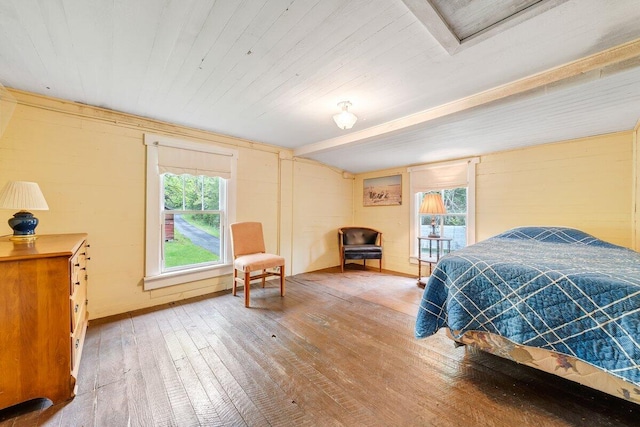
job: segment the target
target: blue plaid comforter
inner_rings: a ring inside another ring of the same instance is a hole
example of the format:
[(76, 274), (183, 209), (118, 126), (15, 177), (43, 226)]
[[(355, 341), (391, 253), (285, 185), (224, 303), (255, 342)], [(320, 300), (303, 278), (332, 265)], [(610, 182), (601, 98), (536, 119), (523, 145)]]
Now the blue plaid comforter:
[(640, 386), (640, 254), (603, 241), (575, 229), (542, 227), (521, 227), (462, 249), (441, 258), (427, 284), (418, 314), (415, 330), (416, 337), (421, 338), (434, 334), (439, 328), (448, 327), (456, 338), (471, 330), (492, 332), (519, 344), (543, 348), (576, 357)]

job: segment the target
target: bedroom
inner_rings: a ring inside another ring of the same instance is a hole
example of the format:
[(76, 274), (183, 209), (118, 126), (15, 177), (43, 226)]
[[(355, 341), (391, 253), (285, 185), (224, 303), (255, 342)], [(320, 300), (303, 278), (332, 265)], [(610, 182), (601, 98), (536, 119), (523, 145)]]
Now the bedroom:
[[(288, 259), (288, 273), (293, 275), (339, 265), (335, 230), (346, 224), (363, 224), (383, 230), (385, 238), (384, 270), (416, 275), (417, 266), (410, 261), (410, 191), (407, 167), (425, 162), (406, 161), (395, 166), (343, 174), (352, 169), (331, 167), (299, 157), (293, 148), (256, 142), (183, 126), (174, 122), (164, 123), (84, 105), (109, 105), (107, 101), (72, 103), (83, 97), (55, 95), (51, 98), (40, 96), (54, 93), (33, 85), (34, 77), (22, 86), (10, 79), (22, 72), (29, 77), (38, 68), (21, 69), (17, 60), (0, 80), (18, 102), (0, 140), (0, 180), (24, 179), (39, 182), (51, 209), (39, 213), (39, 234), (87, 232), (93, 248), (89, 292), (91, 319), (95, 319), (227, 289), (231, 284), (228, 276), (148, 291), (143, 290), (145, 255), (145, 150), (142, 142), (145, 133), (161, 134), (184, 139), (234, 147), (240, 152), (236, 220), (260, 220), (264, 225), (268, 250), (282, 254)], [(637, 183), (638, 95), (629, 90), (637, 108), (626, 107), (635, 119), (630, 127), (572, 137), (557, 136), (541, 145), (478, 153), (480, 160), (476, 167), (476, 240), (481, 240), (520, 224), (570, 225), (617, 244), (634, 248), (640, 247), (636, 225), (639, 213), (634, 206), (639, 196)], [(362, 207), (362, 181), (366, 178), (402, 174), (403, 205), (377, 208)], [(604, 26), (600, 29), (609, 49), (640, 38), (636, 27), (629, 24), (638, 13), (629, 1), (609, 12), (621, 21)], [(324, 140), (349, 134), (336, 129), (330, 117), (337, 112), (333, 98), (317, 115), (327, 128)], [(305, 114), (292, 107), (289, 127), (299, 129)], [(569, 134), (569, 129), (585, 126), (597, 117), (586, 116), (573, 127), (569, 122), (559, 135)], [(577, 13), (575, 1), (556, 6), (561, 13)], [(88, 83), (98, 75), (100, 63), (95, 63), (86, 78)], [(353, 112), (365, 119), (363, 103), (354, 102)], [(43, 82), (57, 77), (62, 68), (53, 67), (50, 76), (40, 77)], [(118, 90), (126, 101), (129, 88), (122, 83)], [(98, 89), (86, 89), (91, 100), (97, 99)], [(544, 126), (548, 117), (534, 118), (538, 126)], [(528, 67), (518, 71), (523, 78), (532, 74)], [(553, 10), (538, 15), (541, 20)], [(24, 48), (24, 39), (14, 40)], [(377, 109), (387, 108), (380, 100)], [(15, 50), (5, 55), (14, 59)], [(5, 224), (3, 235), (11, 231)], [(355, 154), (341, 157), (356, 159)], [(48, 11), (55, 20), (55, 10)], [(399, 1), (393, 7), (404, 7)], [(442, 160), (467, 156), (457, 155)]]

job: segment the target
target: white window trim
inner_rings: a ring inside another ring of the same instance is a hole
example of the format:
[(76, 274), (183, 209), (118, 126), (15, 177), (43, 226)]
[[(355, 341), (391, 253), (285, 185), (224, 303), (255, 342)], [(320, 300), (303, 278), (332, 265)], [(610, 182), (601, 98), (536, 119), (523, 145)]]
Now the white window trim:
[[(144, 291), (226, 275), (233, 273), (233, 262), (228, 231), (229, 224), (235, 222), (236, 212), (236, 188), (238, 151), (216, 146), (182, 140), (154, 134), (144, 134), (144, 143), (147, 147), (146, 152), (147, 157), (146, 186), (146, 239)], [(161, 180), (158, 171), (158, 155), (157, 146), (164, 146), (231, 156), (231, 178), (226, 182), (227, 201), (223, 224), (221, 224), (221, 232), (225, 233), (223, 253), (224, 261), (220, 264), (196, 267), (180, 271), (162, 272), (161, 246), (162, 232), (161, 212), (163, 208), (161, 197)]]
[[(467, 186), (467, 229), (466, 234), (468, 246), (474, 243), (476, 234), (475, 230), (476, 224), (475, 218), (476, 192), (476, 164), (478, 164), (480, 159), (477, 157), (471, 159), (410, 167), (406, 169), (411, 177), (411, 172), (446, 167), (457, 166), (463, 163), (467, 163), (467, 183), (460, 183), (460, 187)], [(409, 262), (412, 264), (418, 264), (417, 260), (418, 244), (417, 240), (418, 234), (418, 223), (417, 219), (419, 202), (416, 195), (411, 188), (410, 207), (410, 253)], [(428, 189), (431, 191), (441, 190), (436, 183), (433, 188)]]

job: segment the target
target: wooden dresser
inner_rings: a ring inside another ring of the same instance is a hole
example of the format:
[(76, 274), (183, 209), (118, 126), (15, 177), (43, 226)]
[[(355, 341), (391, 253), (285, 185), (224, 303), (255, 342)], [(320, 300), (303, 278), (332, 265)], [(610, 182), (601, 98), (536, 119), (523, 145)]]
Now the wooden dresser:
[(88, 319), (87, 304), (87, 234), (66, 234), (62, 235), (41, 235), (34, 242), (18, 243), (9, 240), (8, 236), (0, 237), (0, 409), (35, 398), (48, 398), (55, 404), (75, 397), (75, 386)]

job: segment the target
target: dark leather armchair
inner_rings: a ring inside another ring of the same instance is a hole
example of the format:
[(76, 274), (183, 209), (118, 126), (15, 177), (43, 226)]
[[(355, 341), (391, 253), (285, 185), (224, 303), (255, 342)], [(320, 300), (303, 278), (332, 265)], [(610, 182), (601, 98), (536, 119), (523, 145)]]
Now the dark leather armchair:
[(339, 243), (341, 267), (341, 271), (344, 272), (344, 267), (346, 260), (351, 259), (357, 260), (362, 259), (364, 268), (366, 268), (366, 259), (379, 259), (379, 271), (381, 271), (383, 249), (382, 251), (382, 233), (374, 229), (362, 227), (343, 227), (338, 230)]

